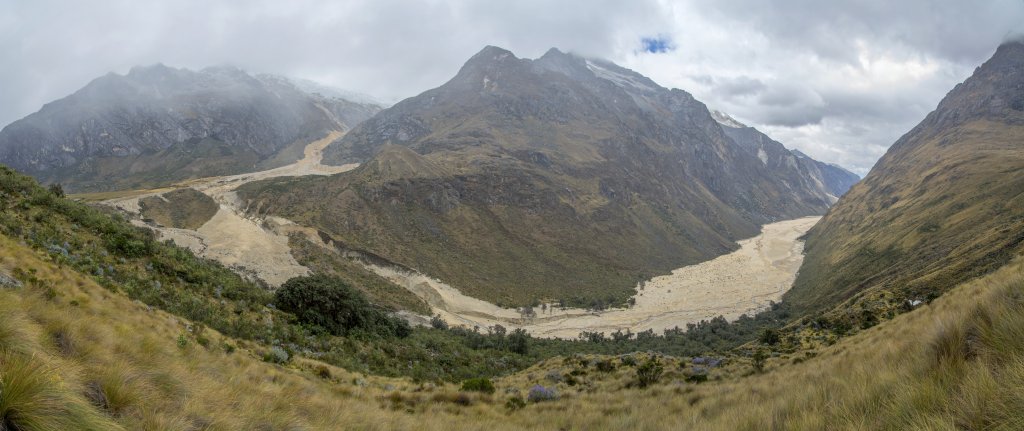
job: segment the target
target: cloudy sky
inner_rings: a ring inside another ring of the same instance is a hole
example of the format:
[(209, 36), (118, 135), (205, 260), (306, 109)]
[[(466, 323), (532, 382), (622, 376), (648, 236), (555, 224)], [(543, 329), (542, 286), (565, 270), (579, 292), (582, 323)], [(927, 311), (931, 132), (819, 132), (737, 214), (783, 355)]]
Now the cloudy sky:
[(0, 0), (0, 126), (38, 110), (44, 103), (65, 96), (107, 72), (125, 73), (133, 65), (163, 64), (192, 68), (230, 64), (252, 71), (300, 76), (393, 102), (439, 85), (452, 76), (467, 58), (489, 43), (509, 49), (521, 57), (535, 58), (551, 47), (608, 59), (647, 75), (664, 86), (685, 89), (713, 108), (717, 108), (814, 157), (865, 174), (891, 143), (923, 118), (956, 83), (962, 81), (1005, 40), (1024, 31), (1024, 0), (911, 0), (817, 1), (813, 0), (617, 1), (262, 0), (248, 1), (208, 0), (104, 0), (100, 1)]

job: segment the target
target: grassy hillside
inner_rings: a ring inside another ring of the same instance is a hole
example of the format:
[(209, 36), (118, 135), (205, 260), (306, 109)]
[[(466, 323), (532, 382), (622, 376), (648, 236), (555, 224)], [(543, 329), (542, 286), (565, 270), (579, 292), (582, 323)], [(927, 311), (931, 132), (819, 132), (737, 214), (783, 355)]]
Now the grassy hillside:
[(210, 197), (192, 188), (184, 188), (154, 196), (139, 199), (140, 212), (144, 219), (150, 219), (163, 226), (170, 227), (195, 230), (211, 219), (219, 209), (219, 205)]
[[(253, 341), (268, 349), (273, 347), (314, 357), (355, 370), (390, 375), (410, 375), (429, 380), (451, 380), (482, 374), (507, 373), (525, 366), (536, 359), (489, 345), (472, 344), (450, 332), (421, 328), (400, 341), (368, 335), (338, 337), (296, 323), (293, 316), (273, 308), (273, 293), (241, 277), (215, 262), (198, 258), (186, 249), (154, 241), (150, 231), (134, 227), (118, 217), (61, 197), (52, 190), (43, 189), (32, 179), (0, 167), (0, 232), (45, 255), (47, 260), (86, 275), (110, 291), (196, 322), (236, 338)], [(359, 282), (358, 276), (347, 281)]]
[[(621, 353), (646, 349), (673, 354), (699, 354), (715, 350), (726, 350), (753, 339), (759, 326), (783, 324), (783, 316), (763, 316), (729, 325), (722, 318), (696, 325), (690, 332), (674, 331), (664, 334), (644, 333), (631, 340), (615, 334), (589, 334), (585, 340), (542, 340), (519, 334), (526, 341), (527, 349), (515, 349), (513, 333), (497, 328), (415, 328), (407, 338), (390, 338), (358, 333), (341, 337), (295, 322), (295, 317), (274, 307), (274, 293), (242, 278), (216, 262), (198, 258), (186, 249), (155, 241), (151, 232), (131, 225), (119, 217), (62, 197), (58, 188), (44, 189), (31, 179), (0, 166), (0, 233), (39, 253), (47, 261), (84, 275), (112, 292), (198, 323), (234, 338), (250, 341), (265, 353), (276, 348), (292, 356), (296, 353), (361, 372), (393, 376), (407, 376), (426, 381), (455, 381), (470, 377), (509, 374), (548, 357), (578, 353)], [(310, 250), (311, 244), (294, 241), (297, 257), (322, 273), (334, 275), (363, 292), (379, 306), (412, 309), (424, 306), (415, 296), (332, 254)]]
[[(661, 358), (662, 376), (644, 388), (637, 387), (638, 372), (647, 361), (647, 354), (612, 357), (576, 356), (547, 360), (517, 374), (494, 380), (494, 394), (460, 390), (461, 385), (426, 383), (361, 375), (302, 358), (284, 366), (262, 362), (257, 347), (113, 293), (85, 275), (49, 261), (46, 255), (0, 236), (0, 270), (14, 273), (25, 285), (0, 289), (0, 415), (6, 428), (30, 431), (63, 429), (202, 430), (266, 429), (271, 430), (322, 429), (652, 429), (1019, 429), (1024, 423), (1024, 275), (1024, 265), (1019, 261), (984, 278), (959, 287), (927, 305), (813, 353), (769, 358), (762, 373), (753, 373), (749, 359), (738, 358), (709, 370), (707, 382), (691, 377), (698, 366), (672, 358)], [(557, 400), (524, 403), (522, 407), (507, 400), (523, 396), (537, 383), (555, 391)]]
[(874, 316), (912, 300), (927, 301), (963, 281), (992, 271), (1024, 251), (1024, 130), (1024, 93), (1019, 88), (1024, 79), (1019, 70), (1024, 66), (1024, 43), (1005, 45), (969, 79), (952, 91), (926, 119), (895, 143), (864, 180), (852, 188), (807, 235), (804, 262), (794, 286), (783, 300), (800, 311), (821, 311), (850, 299), (856, 306), (841, 307), (846, 320), (859, 327), (870, 323)]

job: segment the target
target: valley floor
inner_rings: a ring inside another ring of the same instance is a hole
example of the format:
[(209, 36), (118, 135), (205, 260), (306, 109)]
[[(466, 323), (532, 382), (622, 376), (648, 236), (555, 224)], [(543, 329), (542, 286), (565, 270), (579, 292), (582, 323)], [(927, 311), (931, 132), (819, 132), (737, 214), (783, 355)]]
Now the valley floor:
[[(293, 277), (307, 275), (310, 271), (298, 263), (290, 252), (287, 236), (263, 227), (263, 220), (255, 220), (247, 217), (233, 190), (246, 183), (277, 177), (313, 175), (330, 175), (351, 170), (358, 165), (328, 166), (321, 164), (322, 152), (327, 145), (342, 136), (342, 132), (333, 132), (321, 139), (311, 143), (304, 149), (304, 158), (292, 164), (264, 171), (227, 176), (190, 180), (175, 187), (190, 187), (211, 197), (221, 206), (213, 218), (196, 230), (149, 226), (159, 232), (162, 240), (170, 239), (180, 246), (187, 247), (200, 256), (216, 260), (242, 273), (276, 287)], [(174, 187), (105, 200), (105, 204), (118, 208), (129, 214), (136, 215), (140, 213), (139, 200), (166, 192)], [(135, 224), (146, 225), (140, 220), (133, 220)]]
[[(465, 295), (443, 282), (422, 274), (373, 265), (367, 268), (416, 294), (430, 306), (433, 314), (439, 315), (450, 324), (484, 328), (501, 325), (509, 329), (523, 328), (536, 337), (572, 339), (582, 332), (662, 331), (722, 315), (730, 320), (765, 309), (773, 301), (778, 301), (792, 283), (803, 259), (801, 237), (820, 217), (806, 217), (764, 225), (759, 236), (738, 242), (741, 249), (715, 259), (675, 270), (670, 274), (648, 280), (639, 287), (634, 306), (624, 308), (596, 311), (575, 308), (537, 307), (531, 315), (520, 310), (505, 308)], [(290, 165), (259, 172), (194, 180), (183, 183), (178, 187), (190, 187), (212, 197), (220, 207), (213, 217), (196, 230), (149, 226), (158, 231), (162, 239), (169, 239), (204, 257), (214, 259), (237, 271), (276, 287), (293, 277), (310, 273), (291, 254), (287, 233), (301, 231), (314, 243), (321, 242), (314, 232), (277, 217), (266, 220), (249, 218), (234, 191), (243, 184), (273, 177), (334, 174), (353, 169), (356, 165), (326, 166), (321, 164), (323, 147), (342, 136), (339, 131), (306, 146), (304, 158)], [(103, 202), (135, 216), (140, 215), (139, 200), (166, 192), (162, 190), (107, 199)], [(133, 223), (145, 225), (139, 216)]]
[(463, 294), (444, 283), (421, 274), (410, 273), (372, 265), (372, 270), (412, 291), (424, 299), (435, 312), (451, 324), (485, 328), (498, 324), (510, 328), (523, 328), (535, 337), (572, 339), (584, 331), (612, 333), (618, 330), (637, 332), (653, 329), (658, 335), (664, 330), (721, 316), (733, 320), (744, 314), (752, 315), (768, 307), (771, 301), (779, 301), (792, 284), (803, 258), (803, 242), (799, 239), (820, 217), (807, 217), (764, 225), (760, 235), (739, 242), (739, 250), (712, 260), (674, 270), (671, 274), (653, 278), (642, 285), (632, 307), (597, 311), (572, 308), (560, 309), (554, 307), (534, 308), (535, 317), (526, 317), (520, 310), (504, 308)]

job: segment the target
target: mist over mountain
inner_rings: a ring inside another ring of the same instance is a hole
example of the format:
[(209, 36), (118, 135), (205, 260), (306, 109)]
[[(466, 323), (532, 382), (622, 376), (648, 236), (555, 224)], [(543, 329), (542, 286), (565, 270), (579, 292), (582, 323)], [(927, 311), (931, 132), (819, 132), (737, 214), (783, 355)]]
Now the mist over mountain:
[(269, 75), (254, 76), (234, 67), (212, 67), (197, 71), (157, 65), (133, 68), (127, 75), (109, 74), (96, 79), (72, 95), (47, 104), (39, 111), (0, 130), (0, 162), (47, 182), (64, 184), (71, 191), (95, 191), (150, 187), (190, 178), (237, 173), (287, 164), (300, 158), (305, 145), (333, 130), (346, 130), (380, 110), (378, 105), (347, 100), (336, 95), (310, 92), (307, 86), (286, 78)]

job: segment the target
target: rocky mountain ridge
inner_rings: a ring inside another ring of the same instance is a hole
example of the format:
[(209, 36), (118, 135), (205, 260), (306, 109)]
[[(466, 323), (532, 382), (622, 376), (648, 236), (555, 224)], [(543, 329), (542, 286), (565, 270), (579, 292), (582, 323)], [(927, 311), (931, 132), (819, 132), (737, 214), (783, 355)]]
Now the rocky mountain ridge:
[(749, 152), (756, 155), (765, 165), (789, 182), (801, 183), (803, 187), (815, 190), (827, 199), (833, 202), (845, 193), (854, 184), (860, 180), (859, 176), (837, 165), (818, 161), (795, 149), (789, 150), (782, 144), (772, 139), (755, 128), (746, 125), (736, 120), (727, 114), (717, 110), (712, 112), (713, 117), (721, 126), (726, 135)]

